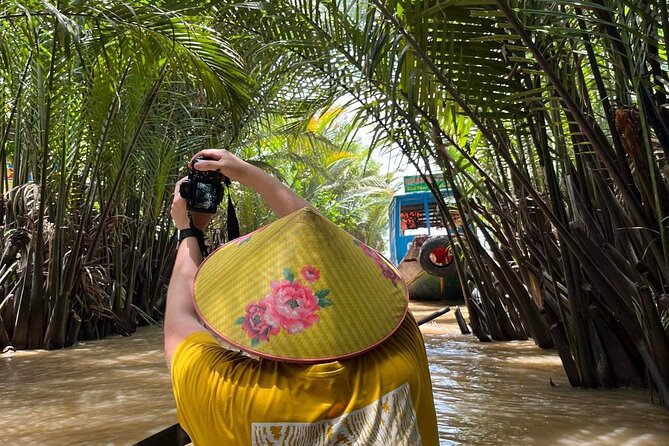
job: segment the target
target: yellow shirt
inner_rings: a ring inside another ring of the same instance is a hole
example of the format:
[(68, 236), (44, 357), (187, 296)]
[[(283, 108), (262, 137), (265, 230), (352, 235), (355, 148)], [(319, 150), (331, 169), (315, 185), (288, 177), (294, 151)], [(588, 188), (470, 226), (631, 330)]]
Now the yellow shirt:
[(399, 329), (381, 345), (366, 353), (346, 360), (314, 365), (302, 365), (252, 358), (220, 346), (210, 333), (202, 332), (191, 334), (178, 347), (173, 358), (172, 377), (178, 420), (191, 437), (195, 446), (260, 445), (365, 445), (438, 445), (437, 425), (426, 353), (420, 332), (413, 317), (407, 316)]

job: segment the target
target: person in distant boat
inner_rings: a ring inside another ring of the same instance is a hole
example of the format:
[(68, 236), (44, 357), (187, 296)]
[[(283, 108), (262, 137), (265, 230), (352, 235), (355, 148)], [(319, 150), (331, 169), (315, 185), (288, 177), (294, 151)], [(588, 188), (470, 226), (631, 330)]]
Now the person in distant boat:
[(197, 152), (197, 170), (216, 171), (258, 192), (279, 219), (265, 227), (224, 244), (202, 261), (203, 233), (213, 215), (188, 211), (180, 192), (181, 179), (176, 185), (171, 212), (179, 237), (176, 260), (168, 290), (164, 333), (165, 353), (170, 366), (178, 420), (196, 445), (438, 445), (437, 424), (425, 346), (416, 322), (408, 309), (407, 289), (395, 268), (381, 255), (336, 226), (286, 186), (262, 170), (221, 149)]

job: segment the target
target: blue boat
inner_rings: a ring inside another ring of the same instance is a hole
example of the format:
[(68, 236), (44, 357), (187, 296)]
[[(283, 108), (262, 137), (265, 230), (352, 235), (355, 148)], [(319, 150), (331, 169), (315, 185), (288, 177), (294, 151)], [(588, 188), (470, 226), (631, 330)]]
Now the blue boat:
[[(398, 268), (408, 286), (410, 298), (414, 300), (442, 301), (453, 302), (460, 301), (462, 296), (449, 242), (449, 232), (452, 236), (455, 230), (462, 230), (458, 225), (460, 219), (457, 211), (451, 211), (451, 215), (456, 224), (457, 229), (451, 227), (443, 220), (435, 198), (420, 177), (404, 177), (405, 192), (394, 194), (389, 209), (390, 259)], [(441, 188), (443, 196), (447, 202), (454, 200), (449, 189)]]

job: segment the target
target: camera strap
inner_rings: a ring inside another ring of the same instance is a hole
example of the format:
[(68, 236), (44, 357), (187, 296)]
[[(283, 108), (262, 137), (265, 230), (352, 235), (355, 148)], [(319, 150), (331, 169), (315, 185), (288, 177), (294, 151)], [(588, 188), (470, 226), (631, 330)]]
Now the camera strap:
[(230, 241), (239, 237), (240, 235), (240, 229), (235, 207), (231, 197), (232, 193), (231, 183), (230, 178), (224, 177), (224, 184), (226, 185), (227, 193), (227, 220), (226, 224), (227, 228), (227, 240)]

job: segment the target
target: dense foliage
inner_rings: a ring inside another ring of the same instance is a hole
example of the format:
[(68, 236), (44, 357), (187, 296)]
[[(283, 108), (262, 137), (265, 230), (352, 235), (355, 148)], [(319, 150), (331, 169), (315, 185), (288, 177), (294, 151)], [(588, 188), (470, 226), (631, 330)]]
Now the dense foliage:
[[(340, 1), (218, 2), (218, 25), (228, 32), (242, 30), (293, 56), (282, 59), (301, 85), (316, 85), (305, 102), (310, 106), (347, 93), (358, 102), (360, 113), (375, 121), (378, 135), (393, 141), (426, 177), (443, 176), (452, 189), (466, 232), (453, 238), (461, 283), (467, 299), (473, 331), (482, 341), (533, 338), (540, 347), (557, 347), (572, 385), (594, 387), (649, 384), (669, 405), (669, 321), (667, 289), (669, 282), (668, 80), (667, 49), (669, 30), (666, 1), (583, 2), (507, 1)], [(444, 219), (451, 218), (444, 200), (439, 201)]]
[[(61, 347), (81, 339), (134, 331), (136, 324), (160, 319), (174, 247), (169, 208), (175, 181), (184, 174), (187, 158), (202, 148), (224, 146), (283, 176), (334, 219), (380, 248), (389, 183), (372, 163), (366, 166), (365, 148), (340, 133), (352, 127), (331, 122), (309, 129), (310, 116), (292, 113), (294, 99), (283, 96), (280, 76), (257, 79), (258, 72), (271, 73), (264, 58), (257, 61), (243, 37), (226, 35), (212, 27), (213, 18), (197, 9), (179, 9), (185, 2), (110, 1), (106, 2), (61, 1), (57, 5), (39, 1), (8, 1), (0, 8), (0, 104), (0, 165), (13, 164), (11, 188), (4, 168), (0, 170), (0, 228), (3, 234), (0, 244), (0, 347), (11, 343), (16, 348)], [(269, 213), (248, 190), (233, 193), (241, 211), (243, 229), (249, 230), (269, 221)], [(359, 195), (374, 187), (381, 191), (377, 199)], [(219, 230), (213, 233), (212, 242), (222, 242)]]
[[(78, 320), (95, 328), (95, 318), (114, 317), (116, 330), (123, 330), (131, 312), (154, 316), (165, 274), (169, 238), (166, 199), (178, 165), (192, 148), (223, 144), (262, 164), (275, 164), (286, 180), (350, 228), (383, 209), (378, 202), (367, 203), (374, 212), (353, 216), (368, 175), (359, 165), (366, 157), (332, 137), (309, 129), (310, 120), (342, 98), (355, 104), (352, 124), (374, 122), (373, 144), (396, 146), (428, 179), (442, 175), (453, 191), (466, 231), (452, 240), (475, 335), (483, 341), (533, 338), (540, 347), (557, 347), (572, 385), (591, 387), (649, 385), (669, 406), (669, 64), (669, 18), (665, 1), (432, 0), (428, 1), (276, 0), (271, 1), (103, 2), (7, 2), (1, 15), (0, 54), (5, 63), (0, 75), (2, 101), (0, 157), (15, 161), (16, 183), (2, 216), (7, 236), (0, 274), (2, 317), (13, 342), (21, 346), (63, 346), (66, 328), (76, 338)], [(239, 205), (249, 228), (264, 223), (264, 212), (242, 191)], [(444, 219), (451, 219), (446, 203), (436, 191)], [(340, 196), (341, 181), (359, 184)], [(0, 322), (0, 344), (7, 341)]]

